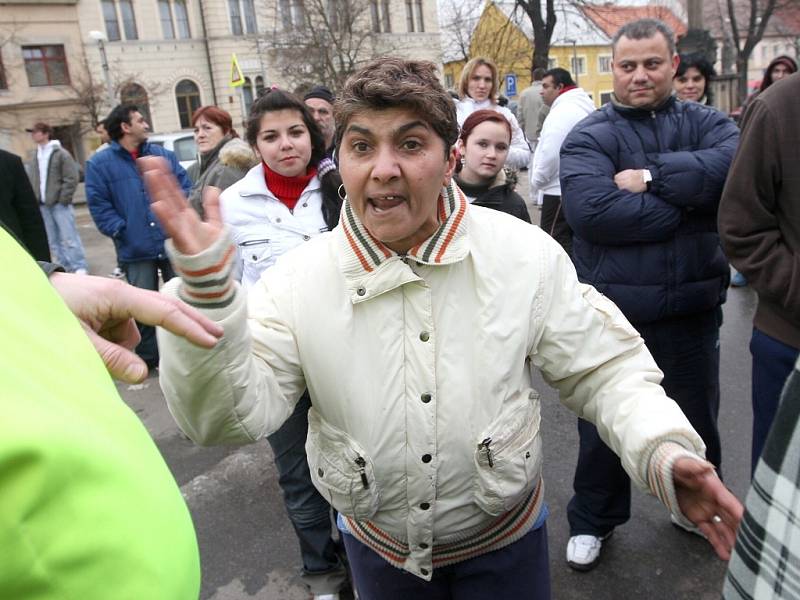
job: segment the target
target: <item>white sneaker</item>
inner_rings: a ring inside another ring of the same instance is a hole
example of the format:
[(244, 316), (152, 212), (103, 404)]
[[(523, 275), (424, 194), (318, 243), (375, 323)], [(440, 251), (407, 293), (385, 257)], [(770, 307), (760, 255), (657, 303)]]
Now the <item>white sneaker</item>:
[(338, 593), (334, 593), (336, 594), (315, 594), (313, 597), (314, 600), (339, 600), (340, 597)]
[(74, 271), (75, 274), (83, 275), (87, 275), (88, 273), (87, 269), (81, 268), (79, 268)]
[(572, 569), (580, 571), (588, 571), (594, 568), (599, 562), (602, 542), (611, 536), (612, 532), (602, 537), (591, 535), (582, 535), (572, 536), (569, 540), (567, 548), (566, 557), (568, 564)]
[(119, 279), (123, 279), (125, 276), (125, 272), (118, 266), (117, 265), (109, 276), (112, 278)]

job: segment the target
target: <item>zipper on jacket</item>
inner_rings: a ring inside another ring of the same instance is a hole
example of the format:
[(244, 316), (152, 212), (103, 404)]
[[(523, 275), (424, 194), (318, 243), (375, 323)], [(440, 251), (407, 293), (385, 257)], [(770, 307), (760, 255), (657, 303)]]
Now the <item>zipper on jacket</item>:
[(257, 240), (248, 240), (240, 243), (239, 245), (242, 247), (246, 247), (248, 246), (269, 243), (270, 239), (259, 239)]
[(492, 455), (492, 451), (489, 445), (493, 442), (491, 437), (486, 437), (478, 446), (478, 451), (484, 452), (489, 466), (492, 469), (494, 465)]
[(362, 484), (365, 489), (369, 489), (369, 484), (368, 479), (365, 472), (366, 462), (364, 458), (359, 455), (357, 455), (354, 461), (358, 467), (361, 480)]
[(656, 118), (656, 113), (655, 111), (651, 111), (650, 114), (652, 119), (655, 120)]

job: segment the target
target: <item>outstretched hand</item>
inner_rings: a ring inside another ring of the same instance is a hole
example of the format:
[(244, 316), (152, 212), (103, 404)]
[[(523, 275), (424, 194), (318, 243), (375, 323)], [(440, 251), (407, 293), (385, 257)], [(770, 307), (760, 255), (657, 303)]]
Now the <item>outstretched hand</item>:
[(149, 156), (138, 159), (137, 164), (143, 176), (151, 201), (151, 206), (168, 236), (172, 238), (175, 248), (184, 255), (196, 255), (210, 247), (219, 237), (223, 229), (219, 200), (220, 190), (210, 186), (205, 188), (203, 196), (203, 206), (205, 214), (205, 221), (201, 220), (196, 211), (190, 206), (166, 160), (160, 157)]
[(155, 292), (134, 287), (117, 280), (90, 276), (61, 273), (55, 273), (50, 276), (51, 283), (69, 308), (79, 319), (92, 343), (112, 376), (128, 383), (138, 383), (148, 375), (147, 365), (132, 351), (141, 339), (134, 319), (148, 325), (160, 326), (200, 346), (212, 348), (223, 334), (222, 328), (196, 310), (177, 299), (168, 297)]
[(712, 464), (688, 458), (681, 458), (676, 461), (673, 467), (673, 475), (676, 492), (681, 511), (690, 520), (695, 523), (711, 544), (719, 557), (725, 560), (729, 560), (735, 541), (736, 533), (743, 515), (743, 507), (736, 497), (726, 488), (715, 472)]

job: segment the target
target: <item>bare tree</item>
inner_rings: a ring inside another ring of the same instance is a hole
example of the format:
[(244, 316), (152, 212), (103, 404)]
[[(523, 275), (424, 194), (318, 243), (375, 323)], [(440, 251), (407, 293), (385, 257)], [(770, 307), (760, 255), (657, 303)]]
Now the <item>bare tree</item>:
[(738, 79), (737, 91), (739, 103), (743, 103), (747, 96), (748, 70), (749, 59), (755, 47), (763, 37), (769, 21), (777, 7), (787, 3), (786, 0), (749, 0), (745, 2), (733, 0), (725, 0), (726, 17), (730, 27), (731, 40), (735, 51), (735, 61)]
[(461, 61), (467, 61), (471, 57), (470, 48), (476, 26), (480, 18), (483, 7), (483, 0), (440, 0), (438, 4), (441, 39), (444, 62)]
[(550, 43), (557, 19), (553, 0), (545, 0), (545, 16), (542, 15), (542, 0), (515, 0), (515, 10), (521, 10), (531, 21), (533, 32), (533, 54), (531, 64), (531, 68), (539, 67), (547, 69)]
[(390, 52), (391, 48), (380, 34), (388, 31), (388, 2), (376, 0), (283, 0), (276, 3), (278, 8), (272, 16), (274, 24), (273, 31), (267, 38), (259, 40), (260, 47), (265, 50), (284, 81), (291, 87), (301, 87), (313, 83), (325, 84), (333, 89), (339, 89), (347, 77), (363, 63), (377, 54)]

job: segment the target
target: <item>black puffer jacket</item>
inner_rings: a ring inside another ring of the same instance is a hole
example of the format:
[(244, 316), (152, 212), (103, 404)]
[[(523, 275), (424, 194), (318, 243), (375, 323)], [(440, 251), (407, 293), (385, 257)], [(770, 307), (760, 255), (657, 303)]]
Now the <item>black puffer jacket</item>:
[[(574, 234), (572, 255), (579, 277), (613, 300), (632, 323), (643, 323), (710, 310), (724, 302), (729, 276), (728, 264), (721, 248), (716, 223), (720, 195), (738, 142), (738, 128), (725, 114), (701, 104), (678, 102), (671, 96), (660, 108), (650, 111), (609, 103), (580, 122), (567, 136), (560, 153), (560, 175), (564, 215)], [(627, 169), (650, 169), (653, 179), (649, 192), (635, 193), (617, 189), (613, 175)]]

